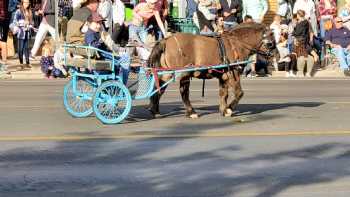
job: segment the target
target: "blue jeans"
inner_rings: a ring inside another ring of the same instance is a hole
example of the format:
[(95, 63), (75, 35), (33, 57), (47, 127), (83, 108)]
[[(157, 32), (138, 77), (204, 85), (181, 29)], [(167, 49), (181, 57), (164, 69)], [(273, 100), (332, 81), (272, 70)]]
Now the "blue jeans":
[(192, 18), (194, 14), (197, 10), (198, 4), (197, 5), (196, 1), (192, 0), (187, 0), (187, 18)]
[[(118, 56), (120, 57), (114, 56), (115, 61), (120, 61), (122, 59), (121, 63), (116, 65), (113, 66), (115, 66), (115, 70), (119, 75), (122, 79), (123, 80), (123, 84), (126, 85), (127, 83), (130, 70), (130, 57), (126, 56)], [(102, 55), (105, 59), (110, 60), (114, 59), (113, 58), (112, 54), (110, 54), (102, 53)]]
[(230, 22), (228, 22), (224, 21), (224, 29), (227, 29), (225, 30), (230, 29), (231, 29), (238, 25), (239, 24), (234, 21)]
[(350, 51), (348, 49), (344, 48), (332, 48), (332, 52), (334, 52), (335, 53), (338, 60), (340, 64), (340, 68), (343, 70), (349, 69), (350, 59)]
[(144, 44), (146, 40), (147, 36), (147, 29), (143, 26), (136, 26), (132, 24), (130, 25), (129, 26), (129, 39), (132, 40), (136, 41), (141, 44)]
[(29, 64), (29, 39), (27, 38), (25, 39), (18, 39), (18, 52), (20, 63), (21, 64), (23, 64), (23, 53), (25, 56), (26, 64)]

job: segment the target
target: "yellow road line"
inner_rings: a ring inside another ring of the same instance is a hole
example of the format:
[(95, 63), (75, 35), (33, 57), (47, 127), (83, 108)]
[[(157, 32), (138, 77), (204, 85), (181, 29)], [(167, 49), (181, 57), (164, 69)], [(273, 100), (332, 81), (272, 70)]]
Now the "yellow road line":
[(96, 140), (102, 140), (125, 139), (140, 139), (163, 138), (199, 138), (222, 137), (272, 137), (295, 136), (331, 136), (350, 135), (350, 131), (297, 131), (275, 132), (251, 131), (244, 132), (240, 131), (237, 132), (233, 131), (229, 132), (227, 131), (225, 132), (207, 132), (199, 133), (177, 134), (168, 134), (154, 133), (150, 132), (149, 134), (137, 134), (133, 133), (117, 135), (111, 135), (89, 136), (80, 135), (72, 136), (63, 135), (61, 136), (22, 136), (16, 137), (4, 136), (0, 137), (0, 141), (4, 142), (5, 141), (73, 141)]

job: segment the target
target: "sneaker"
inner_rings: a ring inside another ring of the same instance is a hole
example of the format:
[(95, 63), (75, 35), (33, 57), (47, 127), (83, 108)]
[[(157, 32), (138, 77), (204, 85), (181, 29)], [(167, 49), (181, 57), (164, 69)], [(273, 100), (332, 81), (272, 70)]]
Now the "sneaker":
[(306, 77), (310, 78), (311, 76), (311, 74), (310, 73), (306, 73), (305, 77)]
[(0, 71), (2, 71), (3, 72), (7, 70), (7, 65), (5, 63), (1, 63), (0, 61)]
[(296, 76), (293, 71), (290, 71), (289, 74), (290, 77), (296, 77)]
[(290, 73), (288, 72), (286, 72), (286, 77), (290, 77)]
[(252, 76), (250, 77), (257, 77), (257, 73), (255, 71), (251, 71), (250, 75)]
[(29, 60), (33, 61), (37, 60), (35, 59), (37, 58), (31, 55), (29, 56)]

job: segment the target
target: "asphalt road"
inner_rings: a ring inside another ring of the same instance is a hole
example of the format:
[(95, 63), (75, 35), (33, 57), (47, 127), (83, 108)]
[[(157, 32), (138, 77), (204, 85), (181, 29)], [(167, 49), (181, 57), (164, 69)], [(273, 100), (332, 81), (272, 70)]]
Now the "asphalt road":
[(193, 81), (191, 96), (193, 103), (201, 117), (195, 120), (184, 118), (184, 111), (179, 95), (176, 84), (171, 87), (161, 102), (162, 117), (152, 120), (144, 108), (147, 101), (136, 102), (130, 116), (123, 124), (113, 125), (103, 125), (92, 116), (84, 119), (75, 119), (68, 115), (62, 105), (62, 91), (65, 81), (0, 81), (0, 196), (51, 196), (172, 196), (206, 197), (219, 196), (340, 196), (350, 196), (350, 124), (349, 120), (350, 110), (350, 79), (313, 79), (309, 80), (293, 79), (248, 79), (243, 81), (244, 96), (233, 117), (227, 118), (221, 117), (218, 112), (218, 94), (216, 81), (208, 82), (205, 99), (200, 97), (200, 81)]

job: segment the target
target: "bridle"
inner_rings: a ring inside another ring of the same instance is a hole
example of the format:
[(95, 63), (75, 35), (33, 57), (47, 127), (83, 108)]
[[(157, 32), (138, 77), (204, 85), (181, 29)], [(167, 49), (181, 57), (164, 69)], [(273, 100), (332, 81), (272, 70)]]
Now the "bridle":
[[(272, 52), (259, 49), (264, 45), (264, 44), (267, 39), (266, 32), (265, 33), (266, 29), (263, 34), (263, 36), (260, 41), (257, 45), (258, 46), (254, 47), (247, 43), (243, 41), (239, 41), (240, 45), (241, 43), (243, 47), (244, 48), (248, 50), (252, 53), (253, 53), (268, 57), (270, 57), (274, 54)], [(265, 46), (265, 49), (266, 47), (268, 51), (268, 47)]]

